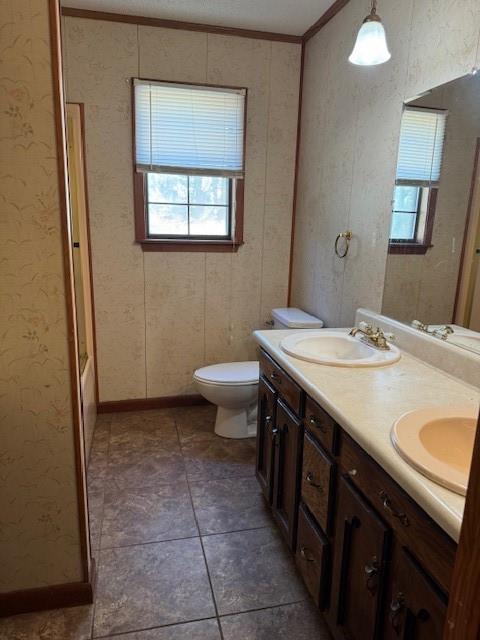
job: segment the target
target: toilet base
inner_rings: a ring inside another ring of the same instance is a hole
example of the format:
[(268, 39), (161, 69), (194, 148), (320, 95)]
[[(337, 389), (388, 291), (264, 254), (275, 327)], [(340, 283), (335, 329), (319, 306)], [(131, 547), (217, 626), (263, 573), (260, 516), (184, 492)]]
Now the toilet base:
[(217, 411), (215, 427), (215, 431), (216, 435), (226, 438), (235, 439), (251, 438), (256, 436), (257, 428), (257, 406), (254, 404), (247, 408), (235, 409), (229, 409), (218, 406)]

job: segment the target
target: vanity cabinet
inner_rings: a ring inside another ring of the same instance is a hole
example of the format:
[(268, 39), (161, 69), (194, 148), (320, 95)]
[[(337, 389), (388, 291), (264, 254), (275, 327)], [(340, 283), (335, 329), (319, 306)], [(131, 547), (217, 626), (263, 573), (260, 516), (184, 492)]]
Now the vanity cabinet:
[(262, 376), (259, 382), (257, 429), (256, 460), (256, 475), (267, 503), (272, 506), (273, 495), (274, 451), (276, 427), (275, 426), (277, 393)]
[(342, 477), (339, 484), (334, 553), (335, 561), (333, 571), (332, 594), (332, 602), (337, 630), (348, 640), (373, 640), (381, 637), (380, 632), (382, 621), (382, 606), (385, 589), (388, 557), (391, 540), (391, 532), (388, 527), (351, 483)]
[(266, 354), (262, 353), (260, 357), (260, 372), (257, 429), (256, 475), (267, 502), (271, 506), (274, 517), (290, 549), (294, 551), (296, 542), (300, 483), (301, 460), (303, 433), (301, 414), (303, 407), (303, 393), (299, 386)]
[(289, 546), (293, 550), (295, 546), (296, 530), (298, 511), (298, 488), (299, 482), (298, 477), (301, 446), (301, 421), (286, 406), (280, 398), (277, 402), (276, 415), (276, 423), (274, 465), (273, 514)]
[(265, 352), (261, 351), (257, 443), (257, 478), (276, 521), (295, 557), (295, 563), (317, 607), (322, 611), (335, 640), (441, 640), (446, 614), (449, 588), (457, 545), (414, 501), (335, 421), (324, 408), (306, 394), (296, 382)]
[(406, 640), (411, 638), (417, 640), (429, 640), (442, 638), (444, 622), (446, 618), (447, 606), (446, 599), (408, 550), (400, 544), (396, 544), (393, 549), (383, 625), (383, 639), (388, 640)]

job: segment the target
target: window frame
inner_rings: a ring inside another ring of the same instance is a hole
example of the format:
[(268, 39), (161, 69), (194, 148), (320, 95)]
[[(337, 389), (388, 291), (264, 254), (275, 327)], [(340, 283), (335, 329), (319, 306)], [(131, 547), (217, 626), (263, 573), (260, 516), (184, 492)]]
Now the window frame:
[[(425, 222), (424, 233), (422, 242), (398, 240), (393, 240), (389, 238), (389, 243), (388, 254), (406, 255), (408, 254), (425, 255), (428, 250), (433, 247), (432, 240), (435, 215), (438, 195), (438, 187), (429, 187), (429, 192)], [(418, 217), (419, 213), (417, 211), (416, 228), (416, 232), (418, 232)]]
[[(136, 171), (135, 144), (135, 96), (134, 79), (142, 80), (148, 82), (164, 82), (178, 85), (206, 87), (211, 87), (223, 89), (241, 89), (245, 90), (244, 115), (244, 129), (243, 150), (245, 164), (248, 89), (245, 87), (189, 82), (168, 81), (136, 77), (131, 77), (132, 139), (133, 183), (135, 232), (135, 242), (141, 245), (143, 251), (216, 252), (236, 252), (243, 243), (245, 176), (241, 178), (230, 178), (230, 186), (229, 211), (231, 234), (231, 238), (210, 238), (202, 236), (190, 237), (153, 237), (148, 235), (148, 200), (146, 195), (147, 183), (147, 173)], [(187, 175), (180, 170), (178, 175)]]

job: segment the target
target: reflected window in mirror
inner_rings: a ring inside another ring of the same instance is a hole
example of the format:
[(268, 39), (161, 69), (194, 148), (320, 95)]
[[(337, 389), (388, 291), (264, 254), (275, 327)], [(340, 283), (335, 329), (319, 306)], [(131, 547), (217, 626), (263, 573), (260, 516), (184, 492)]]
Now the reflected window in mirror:
[(431, 246), (437, 194), (437, 187), (439, 183), (445, 135), (446, 111), (442, 110), (417, 107), (405, 107), (402, 118), (400, 142), (397, 166), (396, 182), (393, 196), (392, 215), (389, 244), (389, 253), (424, 254)]

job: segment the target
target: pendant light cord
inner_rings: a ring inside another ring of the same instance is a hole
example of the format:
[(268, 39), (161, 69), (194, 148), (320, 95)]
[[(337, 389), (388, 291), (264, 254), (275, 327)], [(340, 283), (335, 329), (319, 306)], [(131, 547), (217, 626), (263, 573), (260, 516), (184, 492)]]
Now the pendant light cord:
[(376, 13), (377, 7), (377, 0), (372, 0), (371, 13), (373, 15), (377, 14)]

